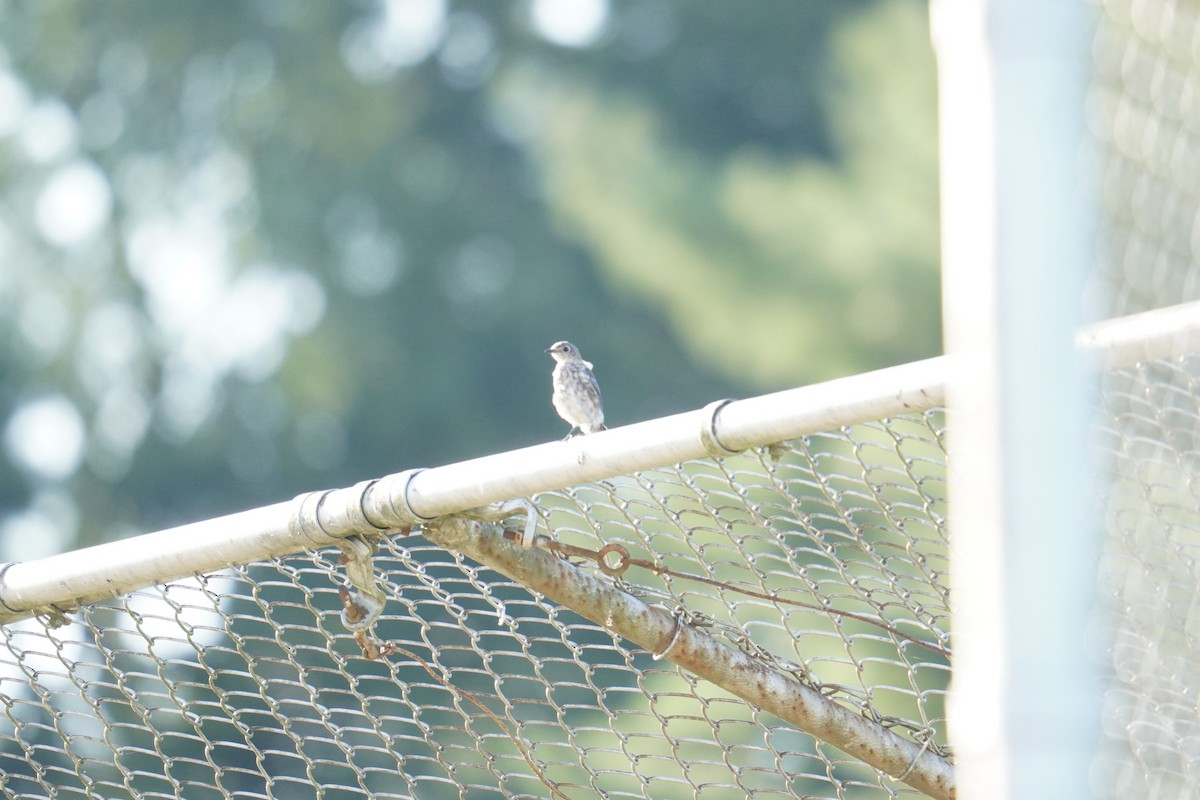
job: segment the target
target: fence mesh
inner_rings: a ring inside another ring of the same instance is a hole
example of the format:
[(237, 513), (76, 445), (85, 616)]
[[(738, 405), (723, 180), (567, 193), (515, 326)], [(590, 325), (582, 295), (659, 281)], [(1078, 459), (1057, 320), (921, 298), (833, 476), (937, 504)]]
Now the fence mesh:
[[(9, 725), (0, 730), (0, 785), (6, 797), (546, 797), (553, 785), (567, 797), (908, 796), (917, 792), (542, 598), (502, 576), (425, 542), (418, 533), (386, 540), (374, 560), (388, 601), (375, 633), (404, 649), (379, 660), (367, 660), (340, 618), (344, 568), (337, 549), (305, 553), (157, 586), (83, 609), (55, 629), (43, 618), (5, 627), (0, 655), (0, 695)], [(735, 457), (692, 462), (536, 496), (540, 533), (585, 550), (615, 543), (667, 572), (634, 567), (613, 580), (626, 590), (684, 615), (686, 621), (937, 752), (945, 754), (944, 699), (949, 676), (942, 413), (935, 410), (768, 446)]]
[[(337, 549), (309, 552), (159, 585), (58, 617), (23, 620), (0, 628), (0, 794), (4, 797), (104, 798), (711, 797), (899, 797), (919, 794), (903, 783), (554, 604), (502, 575), (425, 541), (418, 533), (383, 540), (374, 561), (387, 601), (375, 633), (402, 649), (369, 660), (342, 619), (345, 566)], [(615, 578), (576, 555), (580, 568), (671, 611), (742, 652), (943, 757), (949, 758), (944, 708), (950, 669), (943, 412), (936, 408), (762, 447), (737, 457), (699, 460), (535, 496), (540, 533), (584, 551), (620, 543), (639, 564)], [(1200, 781), (1200, 714), (1200, 494), (1195, 477), (1200, 445), (1200, 357), (1182, 354), (1104, 375), (1095, 435), (1105, 527), (1098, 581), (1104, 661), (1110, 672), (1096, 787), (1111, 796), (1193, 796)], [(1107, 0), (1099, 5), (1090, 118), (1104, 155), (1104, 247), (1095, 285), (1117, 315), (1167, 306), (1200, 296), (1195, 223), (1200, 216), (1196, 35), (1200, 13), (1174, 0)]]
[[(0, 727), (0, 789), (5, 797), (645, 797), (884, 797), (917, 795), (905, 784), (558, 606), (504, 576), (430, 543), (417, 532), (383, 540), (374, 561), (387, 603), (374, 633), (399, 648), (381, 659), (369, 660), (342, 618), (347, 567), (338, 548), (309, 552), (152, 587), (68, 615), (15, 622), (0, 630), (0, 696), (7, 724)], [(681, 620), (948, 760), (944, 708), (950, 666), (943, 412), (936, 408), (756, 448), (740, 456), (698, 460), (534, 496), (538, 531), (598, 578), (681, 615)], [(1106, 374), (1095, 439), (1108, 479), (1102, 484), (1106, 529), (1099, 580), (1111, 673), (1104, 718), (1107, 743), (1097, 768), (1118, 796), (1187, 796), (1197, 786), (1197, 554), (1200, 502), (1194, 479), (1200, 421), (1200, 357), (1177, 356)], [(614, 543), (628, 551), (632, 566), (615, 578), (586, 556)]]
[[(1106, 534), (1098, 586), (1105, 609), (1106, 661), (1112, 672), (1104, 707), (1105, 746), (1096, 766), (1100, 793), (1117, 797), (1194, 797), (1200, 784), (1200, 647), (1200, 574), (1200, 497), (1196, 479), (1200, 424), (1200, 357), (1180, 351), (1173, 358), (1116, 372), (1104, 378), (1098, 449), (1107, 467), (1104, 502)], [(1108, 299), (1115, 315), (1144, 311), (1200, 299), (1196, 222), (1200, 215), (1200, 107), (1196, 102), (1200, 73), (1195, 44), (1200, 27), (1200, 10), (1193, 4), (1162, 0), (1106, 0), (1099, 5), (1090, 109), (1093, 130), (1101, 146), (1104, 168), (1100, 197), (1103, 209), (1103, 247), (1097, 275), (1098, 294)]]
[(1142, 365), (1110, 376), (1104, 397), (1107, 411), (1100, 439), (1112, 462), (1106, 505), (1107, 531), (1100, 581), (1112, 675), (1106, 698), (1104, 722), (1110, 750), (1100, 762), (1117, 796), (1192, 797), (1200, 783), (1200, 724), (1196, 715), (1200, 678), (1200, 576), (1196, 567), (1200, 549), (1200, 499), (1196, 483), (1200, 420), (1200, 358), (1188, 357)]

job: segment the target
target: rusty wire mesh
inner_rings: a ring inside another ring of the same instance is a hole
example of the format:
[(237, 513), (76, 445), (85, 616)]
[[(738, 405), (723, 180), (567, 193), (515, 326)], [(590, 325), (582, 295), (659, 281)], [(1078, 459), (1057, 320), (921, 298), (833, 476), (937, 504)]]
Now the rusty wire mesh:
[[(1105, 740), (1097, 766), (1097, 785), (1104, 795), (1118, 797), (1194, 797), (1200, 784), (1200, 581), (1200, 494), (1196, 476), (1200, 443), (1200, 358), (1181, 350), (1172, 357), (1106, 375), (1101, 395), (1102, 413), (1097, 449), (1105, 465), (1103, 505), (1106, 532), (1100, 578), (1106, 657), (1111, 669), (1103, 717)], [(1119, 314), (1156, 309), (1200, 298), (1199, 239), (1200, 201), (1200, 57), (1196, 48), (1200, 9), (1195, 4), (1161, 0), (1107, 0), (1100, 4), (1094, 51), (1094, 76), (1090, 106), (1092, 128), (1101, 146), (1104, 168), (1100, 191), (1103, 214), (1103, 249), (1096, 280), (1097, 293)]]
[[(0, 727), (0, 792), (9, 797), (355, 798), (360, 797), (546, 797), (552, 784), (567, 797), (916, 797), (917, 792), (513, 583), (424, 541), (418, 533), (385, 541), (375, 559), (388, 601), (375, 633), (405, 650), (375, 661), (365, 659), (339, 616), (343, 570), (337, 549), (306, 553), (158, 586), (80, 610), (61, 628), (31, 619), (4, 627), (0, 659), (0, 697), (8, 724)], [(934, 410), (755, 449), (737, 457), (689, 462), (535, 497), (541, 533), (585, 549), (620, 542), (633, 557), (670, 570), (669, 574), (634, 566), (612, 581), (908, 737), (945, 756), (944, 700), (949, 677), (942, 413)]]

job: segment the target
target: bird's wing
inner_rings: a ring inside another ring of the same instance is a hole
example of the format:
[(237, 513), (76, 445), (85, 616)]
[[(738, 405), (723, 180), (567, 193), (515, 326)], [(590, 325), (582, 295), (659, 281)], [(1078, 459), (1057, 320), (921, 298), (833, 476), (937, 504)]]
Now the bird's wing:
[(589, 368), (586, 372), (587, 379), (584, 390), (589, 397), (594, 399), (598, 407), (602, 407), (602, 401), (600, 389), (594, 375), (591, 370), (589, 364)]

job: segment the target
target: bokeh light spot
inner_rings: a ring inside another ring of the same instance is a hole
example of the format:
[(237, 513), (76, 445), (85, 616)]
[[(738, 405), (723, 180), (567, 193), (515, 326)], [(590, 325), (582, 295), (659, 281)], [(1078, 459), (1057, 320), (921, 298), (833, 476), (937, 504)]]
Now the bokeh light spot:
[(112, 194), (108, 181), (98, 167), (87, 161), (74, 161), (58, 168), (49, 177), (38, 198), (35, 210), (35, 220), (39, 232), (46, 241), (63, 248), (70, 248), (89, 242), (108, 223), (112, 209)]
[(31, 400), (18, 407), (9, 419), (4, 436), (6, 448), (13, 463), (35, 476), (51, 480), (62, 480), (71, 476), (78, 468), (83, 457), (86, 433), (83, 418), (73, 402), (64, 396), (56, 394)]
[(45, 100), (35, 104), (22, 116), (22, 124), (18, 134), (22, 148), (29, 159), (37, 163), (49, 163), (69, 157), (76, 148), (78, 140), (78, 124), (71, 110), (60, 100)]
[(383, 0), (375, 17), (358, 21), (347, 29), (342, 41), (342, 56), (348, 67), (361, 81), (372, 82), (387, 78), (398, 69), (415, 65), (427, 58), (437, 47), (443, 34), (446, 18), (446, 5), (444, 0)]
[(552, 43), (569, 47), (584, 47), (595, 43), (605, 31), (609, 10), (607, 0), (532, 0), (531, 17), (534, 27), (541, 36)]

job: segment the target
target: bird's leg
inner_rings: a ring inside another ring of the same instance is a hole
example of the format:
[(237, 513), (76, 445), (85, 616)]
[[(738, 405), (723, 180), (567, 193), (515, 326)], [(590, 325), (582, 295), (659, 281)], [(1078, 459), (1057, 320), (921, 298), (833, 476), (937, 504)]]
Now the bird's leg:
[(574, 433), (577, 429), (578, 426), (572, 426), (567, 435), (563, 439), (564, 442), (569, 440), (573, 437)]

